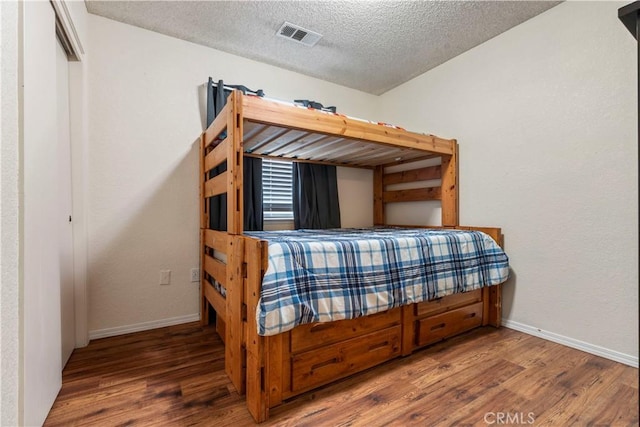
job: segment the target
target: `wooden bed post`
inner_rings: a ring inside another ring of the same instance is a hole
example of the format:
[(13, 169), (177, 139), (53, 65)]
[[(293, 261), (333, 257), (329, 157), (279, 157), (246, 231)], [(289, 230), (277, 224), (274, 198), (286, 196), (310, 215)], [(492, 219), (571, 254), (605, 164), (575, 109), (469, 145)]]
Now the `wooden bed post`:
[[(501, 294), (502, 284), (492, 286), (483, 288), (483, 300), (485, 301), (482, 326), (489, 325), (499, 328), (501, 325), (502, 310), (501, 309)], [(463, 229), (475, 229), (483, 232), (488, 235), (502, 248), (504, 248), (504, 237), (500, 228), (492, 227), (457, 227)]]
[(243, 233), (243, 202), (242, 171), (243, 160), (242, 137), (241, 98), (238, 92), (234, 91), (228, 98), (229, 109), (227, 119), (227, 179), (227, 232), (229, 236), (227, 251), (226, 295), (225, 370), (234, 386), (240, 394), (244, 393), (245, 381), (243, 369), (243, 355), (242, 342), (243, 326), (242, 309), (244, 293), (242, 267), (244, 260), (243, 239), (237, 236)]
[(454, 140), (452, 145), (453, 153), (451, 156), (442, 156), (442, 162), (441, 166), (442, 176), (441, 191), (442, 213), (442, 226), (459, 226), (458, 193), (459, 193), (458, 184), (458, 143)]
[[(205, 135), (203, 131), (200, 137), (199, 150), (200, 154), (199, 161), (199, 188), (200, 210), (200, 242), (199, 265), (203, 267), (204, 253), (205, 248), (204, 239), (204, 232), (205, 228), (208, 228), (208, 219), (206, 205), (204, 195), (204, 184), (206, 177), (204, 172), (205, 142)], [(200, 319), (201, 325), (205, 325), (209, 323), (209, 306), (204, 294), (206, 285), (205, 280), (204, 269), (201, 267), (200, 280), (200, 301), (201, 305), (200, 310)]]
[(497, 328), (501, 327), (501, 317), (502, 313), (501, 308), (501, 295), (502, 283), (494, 286), (489, 287), (489, 313), (488, 324)]
[(269, 393), (266, 382), (269, 377), (268, 369), (278, 367), (266, 363), (267, 355), (267, 345), (270, 338), (258, 335), (257, 324), (255, 314), (258, 310), (258, 303), (260, 296), (260, 286), (263, 275), (263, 261), (267, 261), (266, 242), (253, 239), (245, 239), (245, 258), (247, 262), (247, 318), (246, 357), (247, 361), (246, 382), (247, 408), (257, 423), (267, 420), (269, 413)]
[(244, 357), (242, 346), (243, 321), (242, 316), (243, 278), (242, 274), (243, 250), (243, 239), (238, 236), (234, 236), (230, 235), (227, 244), (226, 295), (225, 356), (225, 370), (235, 388), (240, 394), (244, 394), (245, 388), (245, 382), (243, 368), (243, 363)]
[(384, 205), (383, 197), (384, 189), (383, 179), (384, 171), (384, 166), (376, 166), (374, 170), (373, 185), (374, 185), (373, 192), (374, 199), (373, 203), (373, 207), (374, 211), (373, 213), (374, 225), (385, 225), (386, 223)]
[(227, 158), (227, 170), (228, 174), (227, 191), (227, 232), (230, 234), (239, 235), (243, 233), (243, 224), (244, 220), (243, 209), (243, 150), (242, 97), (242, 93), (235, 91), (228, 97), (228, 102), (232, 107), (229, 111), (227, 126), (227, 139), (229, 140)]
[[(200, 267), (200, 301), (201, 305), (200, 310), (200, 322), (202, 326), (209, 325), (209, 304), (205, 296), (205, 292), (206, 280), (204, 276), (204, 268)], [(205, 245), (204, 247), (204, 229), (200, 229), (200, 260), (199, 265), (203, 267)]]
[(401, 306), (402, 337), (401, 338), (401, 355), (406, 356), (411, 354), (414, 348), (415, 336), (415, 327), (414, 304)]

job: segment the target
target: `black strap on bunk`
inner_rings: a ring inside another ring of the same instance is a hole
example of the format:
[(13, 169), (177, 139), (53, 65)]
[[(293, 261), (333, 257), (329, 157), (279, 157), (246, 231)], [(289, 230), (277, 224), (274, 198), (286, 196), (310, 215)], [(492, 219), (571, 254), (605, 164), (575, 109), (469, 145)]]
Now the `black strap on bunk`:
[(336, 109), (337, 110), (335, 106), (325, 107), (320, 103), (315, 101), (305, 100), (294, 100), (294, 103), (302, 105), (302, 106), (328, 112), (336, 113)]
[(215, 116), (217, 117), (220, 113), (226, 103), (227, 98), (228, 94), (225, 93), (223, 81), (219, 79), (216, 89), (215, 94), (216, 92), (215, 101)]
[[(243, 92), (243, 94), (250, 94), (255, 95), (260, 97), (264, 97), (264, 91), (260, 89), (256, 91), (254, 91), (250, 89), (243, 85), (224, 85), (225, 89), (230, 88), (239, 90)], [(218, 82), (222, 84), (222, 81)]]
[[(254, 91), (243, 85), (232, 85), (224, 84), (223, 80), (219, 80), (215, 83), (210, 76), (207, 83), (207, 129), (223, 108), (230, 93), (234, 90), (239, 90), (244, 94), (257, 95), (255, 96), (264, 97), (264, 91), (261, 89)], [(314, 101), (302, 99), (298, 99), (293, 102), (307, 108), (311, 108), (328, 112), (336, 113), (337, 109), (335, 106), (324, 107), (321, 103)]]

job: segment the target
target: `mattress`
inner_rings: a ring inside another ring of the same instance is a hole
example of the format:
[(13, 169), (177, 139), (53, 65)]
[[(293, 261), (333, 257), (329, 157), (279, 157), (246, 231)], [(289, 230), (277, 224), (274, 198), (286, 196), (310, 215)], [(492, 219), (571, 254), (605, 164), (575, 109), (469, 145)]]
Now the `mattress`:
[(506, 254), (491, 237), (483, 232), (439, 229), (368, 228), (364, 229), (347, 229), (245, 232), (245, 234), (268, 241), (268, 267), (263, 280), (256, 317), (259, 335), (268, 336), (282, 333), (304, 323), (337, 321), (369, 315), (396, 307), (499, 284), (509, 278), (509, 262)]

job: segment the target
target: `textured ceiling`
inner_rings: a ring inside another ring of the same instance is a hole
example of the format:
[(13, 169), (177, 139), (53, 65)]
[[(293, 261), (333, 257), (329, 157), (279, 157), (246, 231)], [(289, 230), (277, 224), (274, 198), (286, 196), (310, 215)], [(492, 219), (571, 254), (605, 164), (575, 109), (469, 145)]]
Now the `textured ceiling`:
[[(560, 3), (556, 1), (110, 1), (86, 0), (87, 9), (91, 13), (161, 33), (377, 95), (381, 94), (421, 74)], [(324, 35), (317, 45), (310, 47), (275, 36), (284, 20)]]

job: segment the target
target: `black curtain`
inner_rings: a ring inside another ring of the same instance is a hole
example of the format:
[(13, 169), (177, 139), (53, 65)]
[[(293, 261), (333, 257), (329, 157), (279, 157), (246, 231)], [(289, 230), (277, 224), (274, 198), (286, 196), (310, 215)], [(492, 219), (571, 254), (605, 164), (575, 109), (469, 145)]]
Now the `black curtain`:
[(303, 228), (310, 229), (318, 229), (337, 228), (341, 227), (336, 167), (334, 166), (295, 162), (292, 173), (294, 228), (299, 229)]
[(209, 77), (207, 85), (207, 128), (208, 128), (220, 112), (226, 103), (227, 96), (232, 92), (224, 90), (224, 83), (221, 79), (215, 85), (211, 77)]
[(243, 190), (244, 213), (244, 231), (259, 231), (263, 230), (263, 199), (262, 195), (263, 191), (262, 180), (262, 159), (258, 158), (244, 157), (243, 169), (244, 168), (243, 176), (244, 192)]
[[(252, 90), (243, 85), (225, 85), (222, 79), (215, 84), (210, 76), (207, 85), (207, 127), (212, 123), (214, 119), (220, 112), (226, 103), (226, 100), (233, 89), (239, 90), (244, 94), (250, 94), (262, 97), (264, 96), (264, 91), (260, 89), (255, 91)], [(335, 112), (335, 107), (326, 107), (330, 109), (333, 108), (332, 112)]]
[[(225, 231), (227, 230), (227, 194), (223, 194), (209, 198), (209, 228), (214, 230)], [(211, 178), (227, 170), (225, 162), (219, 166), (211, 170), (209, 178)]]
[[(244, 170), (243, 181), (244, 225), (244, 231), (259, 231), (263, 229), (262, 171), (262, 159), (243, 157), (243, 166)], [(211, 125), (214, 119), (222, 110), (231, 91), (224, 89), (224, 82), (220, 79), (215, 86), (211, 77), (209, 78), (207, 86), (207, 127)], [(227, 231), (227, 197), (225, 193), (211, 198), (209, 207), (210, 229)], [(209, 179), (225, 171), (227, 167), (226, 162), (210, 171)], [(244, 86), (230, 86), (245, 91)], [(257, 94), (261, 96), (262, 91), (258, 91)]]
[[(243, 157), (243, 164), (244, 172), (243, 177), (244, 231), (259, 231), (263, 230), (263, 211), (262, 188), (262, 158)], [(227, 194), (222, 194), (217, 196), (210, 198), (210, 208), (209, 212), (210, 224), (211, 229), (227, 231)], [(226, 162), (212, 170), (212, 177), (227, 170)]]

